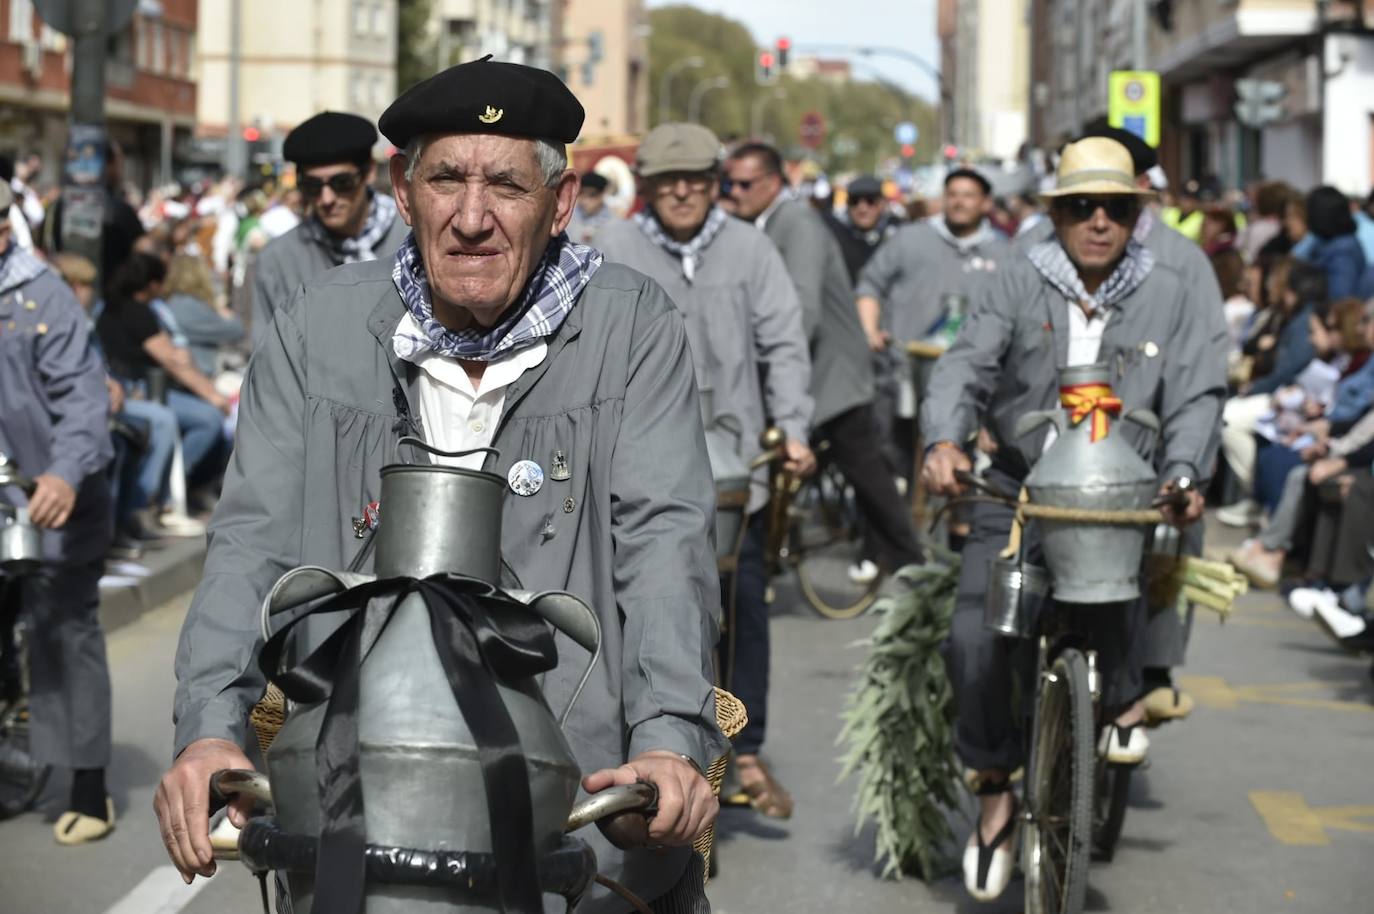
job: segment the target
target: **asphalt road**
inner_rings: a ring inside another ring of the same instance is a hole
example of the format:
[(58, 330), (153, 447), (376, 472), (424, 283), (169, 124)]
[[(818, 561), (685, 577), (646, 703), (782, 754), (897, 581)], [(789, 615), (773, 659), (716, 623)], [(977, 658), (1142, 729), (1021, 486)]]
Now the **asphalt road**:
[[(1131, 912), (1341, 912), (1374, 911), (1374, 782), (1374, 689), (1367, 660), (1345, 656), (1311, 623), (1296, 618), (1272, 595), (1250, 595), (1225, 628), (1204, 616), (1195, 629), (1185, 683), (1200, 705), (1191, 719), (1155, 732), (1149, 769), (1138, 776), (1122, 843), (1114, 862), (1092, 868), (1089, 910)], [(776, 609), (772, 727), (765, 753), (797, 799), (797, 815), (787, 823), (767, 820), (737, 809), (724, 812), (717, 846), (722, 868), (709, 889), (717, 914), (753, 912), (1012, 912), (1021, 908), (1019, 880), (999, 905), (977, 906), (965, 899), (958, 879), (883, 881), (875, 873), (871, 832), (854, 828), (852, 783), (838, 783), (838, 716), (874, 619), (827, 622), (790, 603), (783, 587)], [(171, 659), (186, 599), (182, 596), (111, 634), (110, 651), (115, 680), (115, 753), (110, 778), (120, 821), (116, 833), (96, 846), (62, 849), (51, 840), (51, 823), (63, 805), (66, 778), (59, 774), (38, 811), (0, 824), (0, 911), (4, 914), (201, 914), (260, 911), (257, 884), (233, 863), (218, 876), (187, 889), (165, 863), (151, 813), (152, 792), (170, 746)]]

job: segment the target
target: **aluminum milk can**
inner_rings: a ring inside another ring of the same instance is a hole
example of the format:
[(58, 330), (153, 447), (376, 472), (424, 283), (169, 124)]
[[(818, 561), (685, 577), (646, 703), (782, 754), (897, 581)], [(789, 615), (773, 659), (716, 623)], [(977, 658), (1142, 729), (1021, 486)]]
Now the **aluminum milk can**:
[[(1032, 504), (1084, 509), (1133, 510), (1149, 508), (1159, 486), (1156, 472), (1123, 435), (1112, 432), (1113, 419), (1121, 413), (1121, 403), (1112, 397), (1109, 366), (1101, 364), (1062, 369), (1060, 379), (1061, 410), (1028, 413), (1017, 426), (1018, 438), (1051, 421), (1059, 435), (1040, 457), (1025, 481)], [(1093, 604), (1132, 600), (1139, 596), (1141, 563), (1149, 527), (1050, 520), (1038, 519), (1046, 565), (1052, 573), (1054, 599), (1069, 603)], [(1147, 410), (1130, 410), (1120, 417), (1157, 432), (1158, 420)]]

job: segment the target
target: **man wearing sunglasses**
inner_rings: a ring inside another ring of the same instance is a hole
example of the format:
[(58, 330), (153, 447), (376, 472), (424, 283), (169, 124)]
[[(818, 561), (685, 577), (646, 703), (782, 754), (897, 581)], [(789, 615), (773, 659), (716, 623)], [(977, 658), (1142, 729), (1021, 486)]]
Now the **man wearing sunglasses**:
[(306, 217), (295, 229), (269, 243), (258, 256), (254, 280), (252, 334), (255, 348), (270, 330), (276, 312), (301, 285), (336, 266), (392, 256), (406, 236), (407, 226), (397, 215), (396, 200), (373, 189), (376, 171), (372, 155), (378, 132), (371, 122), (353, 114), (326, 111), (305, 120), (287, 135), (283, 149), (284, 157), (296, 166), (296, 184), (306, 208)]
[[(1017, 493), (1031, 467), (1051, 442), (1045, 430), (1020, 439), (1014, 429), (1026, 412), (1060, 407), (1059, 369), (1101, 363), (1110, 367), (1113, 393), (1125, 410), (1144, 407), (1156, 412), (1162, 429), (1158, 438), (1119, 423), (1109, 428), (1160, 467), (1161, 491), (1173, 491), (1177, 479), (1204, 480), (1214, 461), (1225, 386), (1226, 329), (1221, 309), (1197, 310), (1178, 272), (1159, 265), (1154, 254), (1132, 236), (1143, 206), (1154, 194), (1136, 187), (1130, 152), (1114, 140), (1091, 136), (1065, 147), (1054, 190), (1046, 193), (1056, 234), (1003, 266), (975, 302), (954, 345), (936, 364), (922, 414), (922, 431), (930, 445), (923, 474), (932, 492), (954, 496), (964, 490), (955, 473), (973, 468), (964, 448), (982, 425), (997, 443), (986, 479), (1001, 491)], [(1015, 810), (1008, 777), (1024, 760), (1019, 718), (1013, 713), (1013, 643), (982, 627), (989, 560), (1006, 545), (1013, 513), (1000, 505), (977, 503), (974, 507), (946, 653), (958, 710), (955, 745), (962, 761), (979, 774), (980, 816), (963, 858), (966, 887), (979, 900), (995, 899), (1007, 887), (1013, 867)], [(1114, 764), (1140, 764), (1149, 745), (1143, 730), (1144, 599), (1086, 614), (1084, 627), (1098, 656), (1107, 721), (1101, 752)], [(1171, 521), (1182, 528), (1202, 516), (1202, 495), (1194, 489), (1185, 506), (1165, 509)]]
[[(627, 264), (657, 280), (684, 315), (700, 389), (711, 391), (715, 416), (732, 416), (739, 423), (739, 452), (746, 460), (757, 453), (757, 442), (769, 419), (786, 433), (786, 468), (806, 476), (816, 468), (808, 444), (814, 407), (803, 308), (783, 260), (767, 237), (751, 224), (729, 217), (719, 204), (722, 146), (714, 133), (698, 124), (662, 124), (649, 133), (638, 149), (636, 169), (647, 208), (635, 218), (608, 226), (596, 240), (608, 259)], [(759, 757), (766, 734), (770, 648), (764, 546), (766, 532), (767, 470), (756, 472), (747, 509), (749, 517), (735, 575), (723, 581), (723, 603), (734, 612), (730, 624), (733, 651), (725, 650), (724, 682), (749, 710), (749, 723), (734, 741), (738, 779), (754, 808), (766, 815), (787, 819), (793, 810), (792, 798)]]
[(896, 233), (901, 224), (891, 210), (884, 194), (882, 182), (875, 176), (865, 175), (854, 179), (846, 188), (846, 210), (838, 218), (827, 211), (824, 215), (826, 224), (840, 245), (851, 283), (857, 283), (860, 272), (881, 244)]
[(828, 440), (830, 457), (854, 488), (865, 523), (865, 557), (848, 571), (852, 579), (860, 583), (922, 560), (912, 522), (897, 490), (893, 475), (884, 460), (873, 419), (874, 378), (871, 360), (854, 302), (853, 288), (839, 246), (814, 208), (794, 195), (783, 180), (781, 157), (775, 148), (762, 144), (746, 144), (736, 149), (726, 162), (727, 181), (737, 217), (751, 221), (773, 241), (783, 258), (802, 305), (812, 359), (811, 392), (816, 404), (813, 422), (818, 439)]

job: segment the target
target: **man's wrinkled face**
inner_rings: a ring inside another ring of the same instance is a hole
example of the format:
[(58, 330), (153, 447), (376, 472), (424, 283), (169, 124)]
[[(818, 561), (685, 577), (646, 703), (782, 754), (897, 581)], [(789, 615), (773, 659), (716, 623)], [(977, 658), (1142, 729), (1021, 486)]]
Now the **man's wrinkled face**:
[(670, 172), (643, 178), (642, 188), (649, 205), (668, 234), (677, 241), (687, 241), (696, 235), (706, 220), (707, 216), (720, 191), (714, 171), (699, 172)]
[(859, 195), (848, 197), (847, 208), (851, 224), (862, 231), (869, 231), (877, 225), (883, 211), (884, 203), (883, 199), (876, 195)]
[(490, 328), (519, 296), (551, 240), (562, 232), (572, 216), (578, 188), (576, 173), (566, 169), (553, 187), (547, 185), (539, 164), (534, 140), (496, 135), (452, 134), (439, 136), (425, 144), (410, 178), (405, 178), (406, 160), (402, 154), (391, 158), (391, 178), (402, 217), (411, 228), (424, 263), (437, 318), (451, 329), (463, 329), (471, 321)]
[(1057, 198), (1050, 212), (1059, 238), (1070, 258), (1082, 273), (1102, 273), (1113, 267), (1124, 253), (1140, 213), (1140, 203), (1136, 197), (1128, 195), (1106, 195), (1102, 196), (1071, 196)]
[(783, 180), (781, 175), (768, 169), (758, 157), (748, 155), (742, 158), (729, 160), (726, 165), (730, 197), (734, 204), (734, 214), (742, 219), (753, 221), (767, 209), (782, 190)]
[(943, 211), (946, 222), (951, 231), (968, 230), (979, 225), (990, 210), (990, 200), (980, 183), (971, 178), (959, 177), (948, 182), (945, 187), (943, 197)]
[(338, 163), (306, 167), (298, 176), (297, 185), (312, 212), (329, 231), (343, 237), (354, 237), (361, 231), (365, 223), (370, 202), (368, 191), (375, 174), (375, 165), (370, 164), (364, 169), (353, 163)]

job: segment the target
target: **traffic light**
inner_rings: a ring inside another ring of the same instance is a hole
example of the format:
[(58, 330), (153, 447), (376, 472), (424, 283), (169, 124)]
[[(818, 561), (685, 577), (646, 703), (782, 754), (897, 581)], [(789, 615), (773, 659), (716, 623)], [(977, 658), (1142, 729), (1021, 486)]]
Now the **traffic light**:
[(791, 49), (791, 42), (789, 38), (785, 37), (780, 37), (777, 41), (776, 46), (777, 66), (779, 70), (785, 72), (788, 66), (789, 53)]
[(958, 158), (959, 149), (953, 144), (946, 144), (942, 150), (944, 159), (948, 162), (951, 162)]
[(261, 139), (261, 131), (255, 126), (250, 126), (243, 127), (242, 134), (243, 140), (249, 143), (255, 143)]
[(770, 50), (759, 50), (756, 59), (756, 84), (761, 85), (773, 85), (778, 77), (775, 68), (775, 56)]
[(910, 159), (915, 156), (915, 147), (911, 144), (904, 144), (901, 148), (901, 154), (903, 158)]

